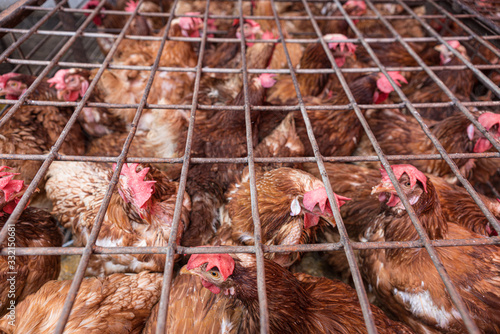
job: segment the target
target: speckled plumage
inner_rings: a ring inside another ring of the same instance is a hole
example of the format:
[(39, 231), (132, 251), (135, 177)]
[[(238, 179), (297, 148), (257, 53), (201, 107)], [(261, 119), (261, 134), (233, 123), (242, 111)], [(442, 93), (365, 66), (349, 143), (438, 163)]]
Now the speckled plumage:
[[(72, 309), (71, 314), (65, 328), (65, 333), (98, 334), (140, 334), (146, 320), (160, 296), (162, 278), (161, 274), (143, 272), (135, 275), (114, 274), (110, 276), (99, 278), (84, 278)], [(15, 326), (10, 326), (5, 316), (0, 321), (0, 329), (9, 334), (29, 334), (50, 333), (54, 332), (72, 281), (67, 279), (66, 281), (51, 281), (47, 283), (35, 294), (31, 295), (16, 307), (16, 319)]]
[[(150, 203), (149, 211), (138, 212), (134, 205), (125, 202), (116, 189), (113, 194), (97, 240), (96, 245), (105, 247), (124, 246), (166, 246), (169, 237), (178, 186), (177, 182), (170, 181), (162, 172), (151, 168), (147, 176), (147, 180), (156, 180), (155, 191), (148, 203)], [(100, 207), (111, 178), (111, 169), (105, 169), (95, 163), (85, 162), (55, 162), (50, 166), (47, 176), (46, 194), (53, 202), (53, 212), (63, 225), (72, 229), (76, 245), (86, 245), (97, 214)], [(158, 271), (163, 271), (165, 255), (137, 254), (139, 255), (122, 254), (120, 255), (93, 255), (86, 273), (93, 275), (108, 274), (116, 272), (138, 272), (143, 270)], [(189, 223), (188, 216), (191, 204), (188, 194), (184, 194), (184, 199), (177, 241), (181, 238), (183, 232)], [(122, 192), (126, 192), (121, 182), (117, 186)]]

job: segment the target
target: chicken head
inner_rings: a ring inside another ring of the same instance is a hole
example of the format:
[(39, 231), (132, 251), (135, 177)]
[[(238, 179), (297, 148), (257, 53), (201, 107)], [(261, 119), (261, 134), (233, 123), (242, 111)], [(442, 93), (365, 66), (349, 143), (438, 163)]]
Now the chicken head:
[[(317, 225), (319, 221), (320, 217), (322, 217), (334, 226), (336, 224), (332, 222), (333, 213), (326, 191), (325, 187), (321, 187), (304, 194), (303, 200), (304, 216), (304, 228), (307, 229)], [(349, 200), (350, 198), (334, 194), (337, 205), (339, 208)], [(301, 212), (298, 202), (292, 201), (291, 210), (292, 208), (291, 215), (296, 215)]]
[[(418, 202), (422, 193), (427, 191), (427, 177), (414, 166), (407, 164), (403, 164), (399, 165), (390, 166), (399, 182), (400, 186), (407, 197), (411, 205), (413, 205)], [(385, 202), (387, 206), (403, 209), (403, 207), (399, 197), (387, 173), (383, 168), (381, 171), (382, 179), (380, 184), (372, 188), (371, 194), (378, 194), (380, 202)]]
[(213, 293), (217, 294), (224, 290), (224, 294), (234, 294), (234, 288), (230, 287), (227, 281), (228, 277), (234, 273), (235, 263), (234, 259), (228, 254), (193, 254), (186, 265), (181, 270), (181, 274), (190, 274), (199, 276), (201, 278), (203, 286), (208, 289)]
[(328, 46), (334, 53), (335, 60), (338, 66), (341, 67), (343, 66), (345, 62), (346, 56), (353, 56), (356, 50), (356, 46), (352, 43), (344, 42), (338, 42), (340, 41), (349, 39), (345, 35), (341, 34), (329, 34), (322, 37), (326, 40), (336, 40), (336, 42), (328, 42)]
[[(27, 188), (24, 184), (24, 180), (14, 180), (15, 175), (19, 175), (19, 173), (16, 173), (4, 171), (6, 169), (11, 169), (7, 166), (0, 166), (0, 189), (2, 192), (2, 196), (0, 199), (0, 207), (3, 212), (10, 214), (15, 208), (17, 204)], [(1, 212), (0, 215), (4, 215)]]
[[(243, 28), (245, 39), (245, 40), (250, 39), (256, 39), (256, 34), (261, 34), (263, 33), (260, 27), (259, 23), (253, 20), (247, 19), (245, 20), (244, 21)], [(241, 37), (241, 29), (239, 26), (236, 33), (236, 37), (240, 39)], [(233, 23), (233, 26), (239, 25), (239, 19), (235, 19)], [(247, 42), (246, 41), (246, 45), (249, 47), (253, 45), (255, 43)]]
[(343, 8), (347, 11), (349, 15), (354, 16), (361, 16), (365, 14), (366, 12), (366, 4), (364, 1), (350, 0), (344, 4)]
[(13, 79), (20, 74), (16, 73), (8, 73), (0, 76), (0, 96), (5, 96), (6, 99), (10, 99), (14, 100), (17, 99), (27, 90), (28, 86), (24, 82)]
[[(492, 112), (488, 112), (481, 114), (478, 118), (479, 123), (488, 131), (489, 131), (496, 140), (500, 139), (500, 114), (490, 113)], [(471, 124), (467, 127), (467, 133), (470, 140), (472, 141), (476, 138), (479, 137), (476, 142), (474, 147), (473, 152), (477, 153), (481, 153), (486, 151), (490, 149), (492, 145), (489, 140), (482, 135), (474, 126), (475, 125)]]
[(76, 101), (79, 97), (83, 97), (89, 87), (89, 83), (87, 79), (82, 74), (78, 69), (64, 69), (56, 72), (52, 78), (47, 80), (51, 85), (51, 87), (55, 85), (57, 91), (57, 95), (58, 99), (66, 101)]
[[(155, 189), (154, 185), (156, 181), (146, 181), (145, 178), (149, 171), (148, 167), (144, 168), (137, 173), (138, 162), (131, 164), (124, 164), (120, 173), (119, 193), (123, 200), (129, 204), (130, 201), (142, 218), (150, 203), (150, 199)], [(116, 164), (114, 164), (112, 169), (116, 169)]]
[[(438, 51), (440, 54), (441, 65), (444, 65), (448, 63), (452, 60), (454, 56), (452, 52), (448, 49), (446, 45), (442, 44), (437, 46), (434, 49)], [(450, 41), (448, 41), (448, 43), (451, 47), (455, 49), (462, 55), (468, 59), (467, 52), (464, 46), (459, 43), (458, 41), (454, 40)]]
[[(89, 0), (82, 8), (82, 9), (91, 10), (95, 9), (99, 4), (101, 2), (98, 0)], [(103, 14), (98, 14), (94, 17), (93, 21), (96, 26), (102, 26), (103, 23), (102, 22), (105, 17), (105, 15)], [(86, 17), (87, 16), (91, 15), (89, 13), (85, 13)]]
[[(375, 104), (379, 104), (385, 101), (388, 97), (390, 93), (394, 91), (393, 87), (386, 76), (382, 73), (379, 73), (379, 77), (377, 81), (377, 87), (374, 93), (373, 97), (373, 101)], [(397, 86), (401, 87), (401, 82), (408, 84), (407, 80), (401, 75), (399, 71), (391, 71), (387, 74), (393, 79)]]

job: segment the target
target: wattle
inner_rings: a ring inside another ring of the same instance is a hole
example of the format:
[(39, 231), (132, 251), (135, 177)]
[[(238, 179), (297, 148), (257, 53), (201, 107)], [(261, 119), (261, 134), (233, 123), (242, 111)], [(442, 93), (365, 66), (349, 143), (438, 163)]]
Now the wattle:
[(201, 281), (203, 286), (209, 290), (213, 293), (218, 294), (221, 292), (221, 289), (216, 286), (213, 284), (203, 279)]

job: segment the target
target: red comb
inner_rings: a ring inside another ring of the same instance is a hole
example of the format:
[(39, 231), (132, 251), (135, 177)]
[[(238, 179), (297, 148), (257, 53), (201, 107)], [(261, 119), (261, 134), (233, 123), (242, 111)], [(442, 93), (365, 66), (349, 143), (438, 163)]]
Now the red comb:
[(136, 1), (131, 0), (126, 3), (125, 11), (128, 12), (134, 12), (137, 7), (138, 3), (134, 2)]
[(276, 82), (277, 81), (273, 78), (275, 75), (276, 74), (262, 73), (258, 78), (261, 83), (262, 87), (267, 88), (271, 88)]
[[(427, 179), (425, 175), (415, 167), (409, 164), (402, 164), (400, 165), (392, 165), (391, 167), (397, 179), (399, 179), (405, 172), (410, 178), (410, 183), (412, 188), (415, 184), (418, 179), (423, 185), (425, 193), (427, 192), (426, 187), (426, 183)], [(382, 182), (391, 182), (387, 173), (384, 168), (380, 170), (382, 177)]]
[(262, 38), (262, 39), (266, 40), (273, 39), (277, 39), (278, 37), (274, 35), (272, 31), (267, 31), (263, 33)]
[[(100, 1), (98, 0), (90, 0), (81, 8), (86, 10), (93, 9), (99, 5)], [(89, 14), (87, 13), (84, 14), (87, 16), (89, 16)]]
[(19, 73), (18, 73), (10, 72), (12, 73), (8, 73), (1, 75), (0, 76), (0, 88), (3, 89), (5, 88), (5, 85), (10, 78), (11, 80), (11, 78), (19, 75)]
[[(13, 180), (14, 175), (19, 175), (19, 173), (5, 172), (1, 172), (5, 169), (11, 169), (7, 166), (0, 166), (0, 189), (4, 192), (5, 202), (10, 202), (12, 195), (18, 193), (23, 189), (24, 185), (24, 180)], [(19, 201), (17, 198), (14, 203), (6, 205), (3, 209), (3, 211), (10, 214), (12, 212)]]
[[(325, 208), (330, 214), (334, 214), (333, 213), (329, 204), (327, 195), (325, 187), (320, 187), (320, 188), (310, 191), (304, 194), (303, 203), (304, 207), (311, 212), (318, 203), (320, 209), (322, 213), (325, 212)], [(349, 200), (351, 199), (349, 198), (338, 195), (334, 193), (337, 204), (339, 208)]]
[(62, 90), (66, 88), (65, 82), (65, 78), (66, 74), (71, 70), (69, 69), (65, 69), (57, 71), (53, 77), (47, 80), (51, 87), (55, 84), (55, 88), (58, 90)]
[[(485, 127), (485, 129), (489, 131), (494, 125), (500, 125), (500, 114), (498, 114), (490, 112), (486, 112), (486, 113), (481, 114), (478, 118), (479, 123)], [(498, 134), (500, 134), (500, 128), (499, 126)]]
[(187, 269), (191, 270), (200, 266), (207, 262), (206, 270), (209, 270), (215, 267), (217, 267), (223, 278), (225, 280), (233, 273), (235, 265), (234, 259), (230, 255), (226, 254), (193, 254), (190, 258), (187, 265)]
[[(393, 91), (395, 91), (394, 90), (387, 77), (382, 73), (381, 73), (379, 78), (377, 81), (377, 86), (380, 91), (384, 93), (389, 93)], [(403, 83), (407, 84), (407, 80), (401, 75), (399, 71), (391, 71), (387, 73), (395, 82), (399, 87), (401, 86), (400, 82), (405, 82)]]
[[(493, 134), (494, 137), (500, 137), (500, 114), (490, 113), (492, 112), (487, 112), (482, 114), (478, 118), (479, 123), (484, 126), (484, 127), (488, 132), (494, 125), (499, 125), (498, 130), (497, 128), (497, 133)], [(490, 149), (493, 146), (487, 138), (482, 137), (478, 139), (474, 147), (473, 152), (478, 153), (482, 153)], [(470, 139), (470, 133), (471, 131), (473, 136), (474, 129), (472, 124), (467, 128), (469, 137)]]
[[(129, 164), (124, 164), (121, 171), (120, 175), (126, 176), (125, 186), (131, 190), (135, 205), (142, 209), (147, 201), (150, 199), (151, 195), (154, 191), (154, 185), (156, 181), (145, 181), (144, 179), (149, 171), (149, 168), (143, 168), (140, 172), (136, 172), (136, 169), (139, 164), (137, 163)], [(116, 169), (116, 164), (114, 164), (112, 169)]]
[(450, 40), (452, 41), (447, 41), (449, 45), (455, 49), (457, 49), (461, 44), (460, 45), (459, 41), (455, 40)]
[(352, 6), (359, 7), (362, 11), (366, 11), (366, 3), (363, 1), (348, 0), (344, 5), (344, 7)]

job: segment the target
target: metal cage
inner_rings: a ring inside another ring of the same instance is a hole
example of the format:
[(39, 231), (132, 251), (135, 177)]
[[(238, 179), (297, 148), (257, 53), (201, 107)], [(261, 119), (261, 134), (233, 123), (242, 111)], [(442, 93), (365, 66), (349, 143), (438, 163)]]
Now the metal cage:
[[(430, 240), (405, 196), (400, 197), (420, 237), (417, 241), (365, 243), (350, 241), (337, 205), (332, 205), (341, 240), (336, 243), (312, 244), (293, 246), (266, 246), (261, 243), (261, 231), (256, 199), (255, 164), (267, 162), (316, 162), (331, 203), (336, 203), (323, 162), (379, 161), (388, 173), (398, 192), (402, 193), (388, 162), (395, 159), (406, 160), (444, 159), (460, 182), (477, 204), (495, 230), (500, 233), (500, 226), (496, 219), (488, 210), (472, 186), (461, 174), (453, 158), (500, 158), (500, 153), (474, 153), (466, 154), (448, 153), (429, 129), (418, 112), (418, 108), (456, 106), (490, 140), (496, 150), (500, 152), (500, 145), (469, 112), (468, 107), (499, 109), (500, 88), (482, 71), (490, 70), (500, 72), (500, 64), (489, 63), (474, 46), (481, 45), (500, 58), (500, 51), (496, 47), (500, 34), (497, 24), (500, 18), (494, 9), (498, 2), (490, 1), (493, 7), (477, 9), (472, 1), (365, 0), (367, 6), (374, 14), (360, 17), (349, 16), (337, 0), (329, 1), (338, 6), (342, 16), (319, 16), (312, 14), (311, 4), (329, 2), (324, 0), (287, 0), (303, 6), (307, 16), (278, 16), (276, 2), (286, 2), (281, 0), (272, 0), (273, 16), (242, 15), (243, 0), (231, 0), (240, 10), (237, 16), (210, 15), (208, 10), (210, 3), (220, 0), (207, 0), (203, 15), (175, 15), (179, 0), (174, 0), (169, 13), (144, 13), (106, 10), (106, 13), (126, 16), (127, 23), (121, 31), (96, 31), (91, 21), (103, 8), (105, 0), (92, 10), (79, 9), (84, 1), (70, 7), (67, 0), (58, 1), (52, 6), (40, 6), (43, 1), (23, 0), (16, 3), (0, 14), (0, 32), (4, 49), (0, 55), (0, 72), (21, 71), (38, 77), (19, 100), (0, 100), (6, 106), (0, 121), (0, 129), (22, 105), (46, 105), (75, 107), (74, 113), (48, 154), (38, 155), (0, 154), (1, 159), (32, 160), (44, 162), (17, 207), (0, 233), (0, 245), (7, 239), (7, 224), (14, 224), (54, 160), (108, 162), (117, 164), (90, 236), (88, 244), (84, 247), (48, 248), (16, 248), (16, 255), (82, 255), (55, 332), (61, 334), (69, 317), (91, 255), (96, 254), (135, 254), (158, 253), (166, 254), (166, 259), (157, 331), (162, 334), (166, 324), (170, 286), (173, 278), (175, 254), (230, 252), (256, 253), (257, 263), (257, 279), (261, 321), (261, 333), (269, 333), (263, 255), (267, 252), (307, 252), (343, 250), (346, 254), (369, 334), (377, 333), (368, 299), (353, 251), (357, 249), (402, 248), (425, 248), (436, 267), (454, 303), (470, 333), (480, 333), (438, 257), (435, 248), (470, 245), (478, 246), (500, 244), (500, 237), (454, 240)], [(182, 165), (178, 194), (184, 193), (190, 164), (216, 163), (236, 163), (249, 165), (252, 207), (255, 230), (255, 246), (221, 247), (182, 247), (174, 242), (181, 214), (182, 195), (177, 198), (170, 241), (167, 247), (100, 247), (95, 244), (112, 193), (118, 181), (119, 171), (125, 162), (150, 162)], [(129, 157), (128, 151), (137, 129), (132, 126), (120, 155), (113, 157), (67, 156), (58, 153), (69, 130), (85, 106), (116, 108), (135, 108), (136, 112), (132, 125), (137, 125), (144, 109), (184, 109), (190, 111), (189, 125), (184, 156), (179, 158), (163, 158)], [(250, 114), (251, 108), (271, 112), (279, 107), (248, 105), (248, 73), (265, 73), (289, 74), (293, 80), (298, 100), (298, 105), (278, 108), (288, 110), (299, 110), (304, 120), (314, 156), (301, 158), (255, 158), (253, 153)], [(245, 111), (246, 122), (247, 158), (192, 158), (191, 151), (196, 110), (228, 110), (227, 106), (198, 105), (198, 95), (202, 73), (231, 73), (242, 76), (246, 103), (242, 106), (233, 106), (229, 109)], [(289, 69), (273, 70), (247, 69), (245, 54), (245, 39), (225, 38), (223, 32), (215, 32), (215, 37), (207, 37), (207, 18), (240, 19), (240, 25), (244, 18), (272, 20), (278, 25), (279, 35), (274, 41), (283, 44)], [(357, 156), (325, 157), (320, 154), (307, 113), (307, 109), (353, 109), (376, 152), (377, 156)], [(405, 108), (411, 113), (438, 150), (439, 154), (396, 156), (382, 150), (360, 109)], [(442, 66), (428, 66), (410, 46), (409, 42), (423, 42), (434, 41), (444, 44), (463, 63), (452, 70), (471, 70), (484, 87), (497, 97), (489, 101), (461, 102), (435, 74)], [(142, 100), (137, 104), (117, 104), (88, 102), (90, 95), (105, 69), (131, 69), (149, 72), (149, 79)], [(27, 99), (45, 77), (57, 69), (74, 67), (99, 70), (80, 102), (54, 102)], [(318, 20), (345, 20), (357, 38), (348, 40), (365, 48), (377, 67), (359, 69), (339, 68), (330, 52), (318, 25)], [(296, 73), (319, 73), (335, 73), (349, 99), (349, 105), (321, 106), (305, 106), (296, 79)], [(158, 105), (146, 103), (155, 74), (163, 71), (193, 72), (195, 77), (192, 105)], [(381, 72), (387, 77), (402, 102), (396, 104), (361, 105), (356, 102), (343, 74), (354, 72)], [(386, 72), (395, 70), (424, 71), (445, 93), (450, 100), (436, 103), (412, 103)], [(128, 66), (111, 64), (112, 56), (123, 39), (157, 40), (162, 42), (153, 66)], [(332, 65), (329, 69), (303, 70), (294, 68), (287, 50), (287, 43), (321, 43)], [(197, 66), (192, 68), (159, 67), (161, 50), (168, 39), (199, 43), (199, 54)], [(207, 42), (224, 42), (239, 43), (242, 51), (241, 68), (231, 69), (202, 67), (202, 61)], [(398, 42), (419, 64), (415, 67), (384, 67), (369, 44)], [(195, 16), (205, 19), (202, 38), (167, 38), (172, 19), (180, 16)], [(162, 17), (168, 27), (162, 37), (126, 35), (133, 18), (137, 15)], [(365, 38), (352, 20), (378, 20), (394, 36), (390, 38)], [(426, 38), (404, 37), (390, 24), (394, 20), (417, 20), (427, 34)], [(284, 39), (281, 20), (307, 20), (316, 33), (299, 35)], [(459, 26), (463, 34), (444, 37), (428, 24), (433, 20), (448, 20)], [(468, 50), (484, 60), (482, 64), (472, 64), (448, 44), (451, 39), (465, 44)], [(382, 15), (374, 5), (381, 3), (392, 3), (402, 6), (404, 14)], [(104, 58), (98, 51), (95, 40), (100, 37), (112, 38), (114, 42), (110, 52)], [(57, 41), (42, 60), (39, 55), (45, 43)], [(413, 5), (426, 5), (426, 15), (416, 15)], [(22, 49), (26, 41), (33, 41), (30, 50)], [(7, 250), (2, 248), (0, 255), (7, 255)]]

